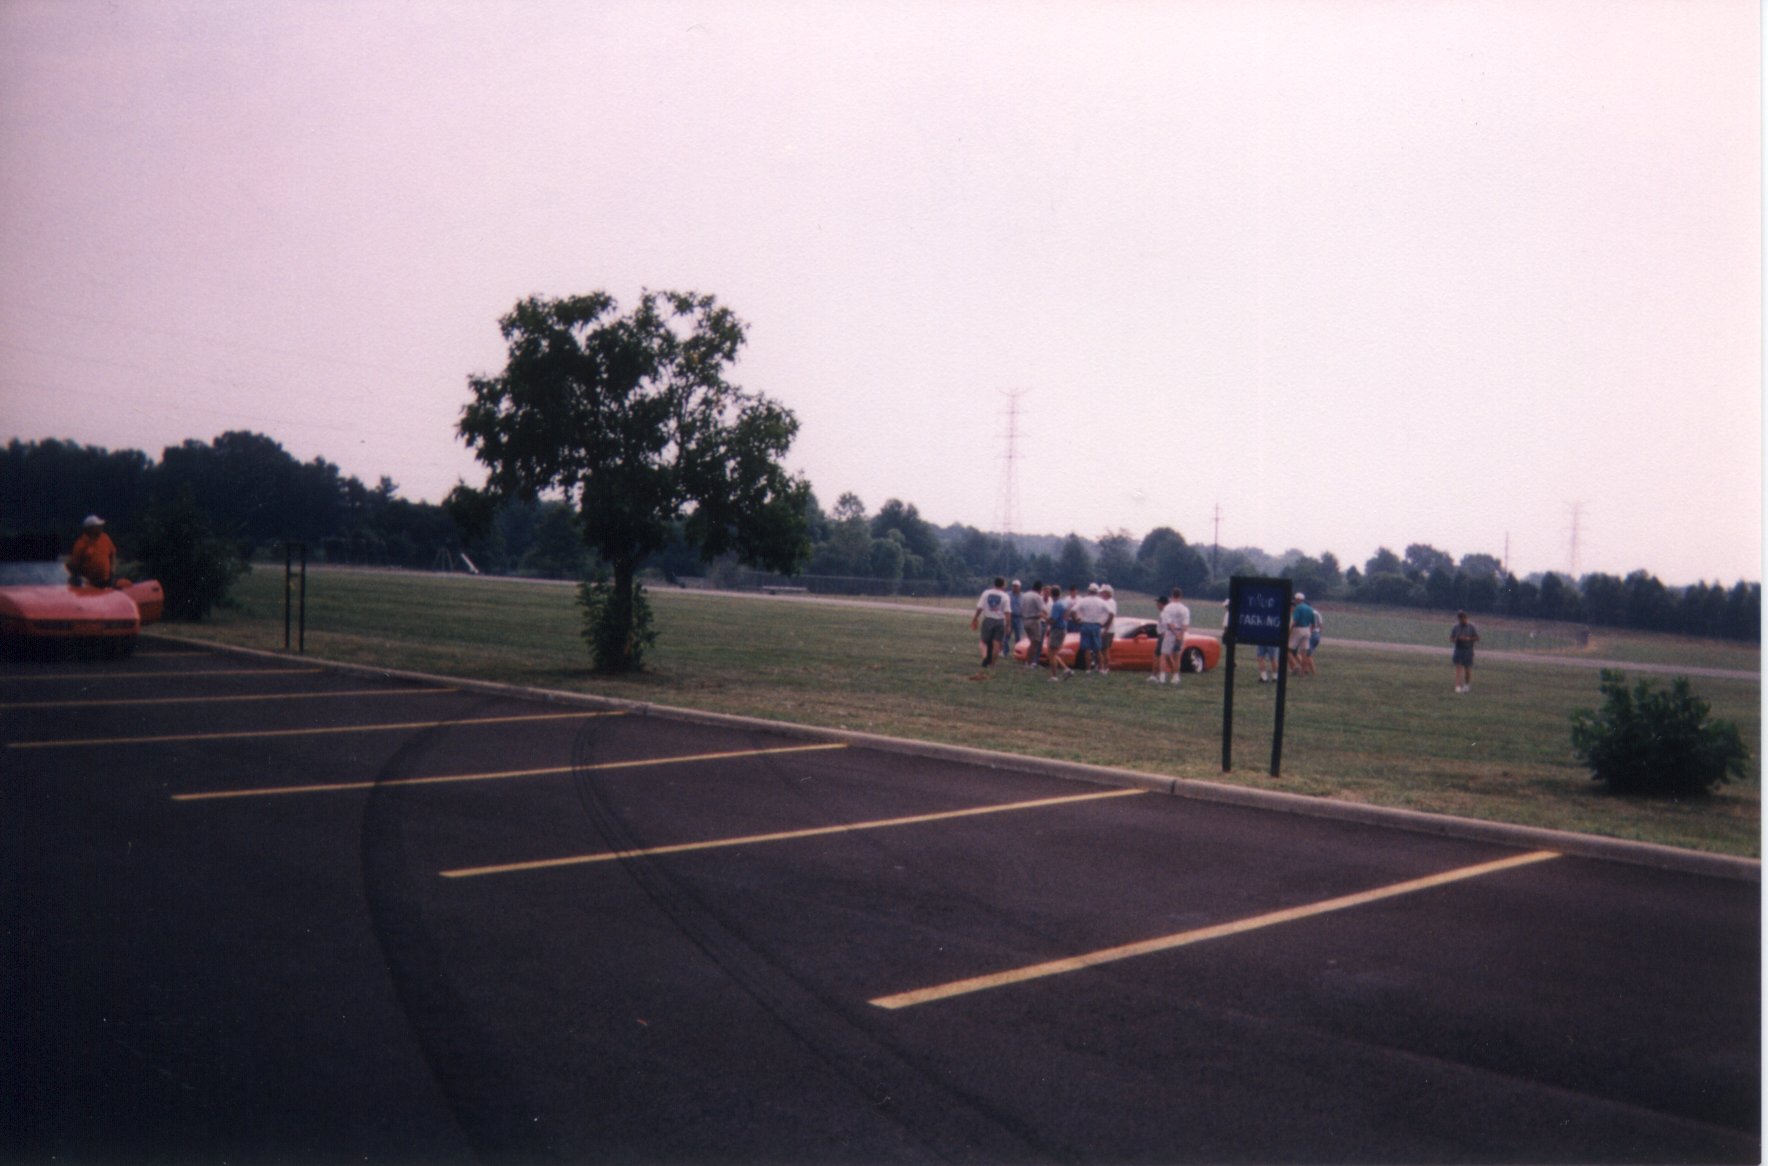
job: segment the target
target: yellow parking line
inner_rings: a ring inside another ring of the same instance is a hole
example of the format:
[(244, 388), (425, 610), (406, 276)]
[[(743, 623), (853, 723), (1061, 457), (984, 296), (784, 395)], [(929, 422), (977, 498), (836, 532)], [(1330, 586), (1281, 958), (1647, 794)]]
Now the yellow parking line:
[(0, 704), (0, 709), (28, 710), (33, 709), (58, 709), (88, 707), (123, 707), (172, 705), (176, 704), (246, 702), (398, 695), (454, 693), (459, 690), (452, 687), (423, 686), (425, 687), (328, 691), (145, 698), (123, 698), (19, 702)]
[(513, 863), (447, 870), (440, 872), (445, 878), (460, 878), (530, 871), (607, 862), (636, 857), (646, 857), (793, 840), (869, 830), (882, 829), (1134, 795), (1145, 792), (1136, 788), (1075, 795), (873, 821), (730, 838)]
[(132, 680), (148, 679), (159, 680), (170, 678), (181, 679), (190, 677), (286, 675), (291, 676), (317, 674), (327, 670), (319, 667), (303, 667), (299, 668), (213, 669), (190, 671), (173, 671), (87, 672), (9, 676), (4, 678), (6, 683), (53, 681)]
[(8, 749), (25, 749), (150, 744), (252, 738), (250, 739), (386, 731), (407, 731), (433, 728), (626, 715), (623, 711), (615, 710), (462, 719), (276, 730), (258, 730), (112, 738), (42, 740), (9, 742)]
[(893, 995), (876, 998), (868, 1002), (878, 1007), (894, 1010), (1070, 972), (1342, 910), (1560, 857), (1556, 851), (1538, 851), (1467, 867), (1367, 891), (1186, 932)]
[(847, 748), (844, 743), (834, 743), (700, 754), (602, 763), (579, 766), (565, 766), (481, 773), (470, 773), (394, 779), (238, 789), (172, 795), (172, 800), (182, 802), (360, 790), (404, 786), (447, 784), (559, 775), (580, 772), (658, 766), (766, 755), (828, 750)]

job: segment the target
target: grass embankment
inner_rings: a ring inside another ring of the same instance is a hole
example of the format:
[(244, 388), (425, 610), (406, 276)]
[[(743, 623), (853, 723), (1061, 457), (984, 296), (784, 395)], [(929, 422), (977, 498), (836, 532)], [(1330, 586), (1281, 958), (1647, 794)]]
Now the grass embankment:
[[(1752, 753), (1747, 775), (1710, 798), (1686, 802), (1618, 798), (1599, 791), (1571, 755), (1569, 714), (1599, 705), (1598, 672), (1584, 665), (1481, 660), (1473, 696), (1455, 696), (1447, 649), (1447, 621), (1434, 614), (1330, 608), (1317, 679), (1290, 678), (1280, 778), (1268, 775), (1276, 686), (1259, 686), (1248, 651), (1241, 654), (1236, 686), (1234, 771), (1220, 772), (1224, 670), (1187, 678), (1180, 691), (1147, 683), (1142, 673), (1077, 678), (1059, 685), (1010, 665), (980, 677), (966, 602), (939, 614), (886, 604), (868, 606), (651, 590), (660, 638), (643, 675), (615, 679), (590, 673), (573, 587), (520, 581), (315, 569), (307, 582), (306, 648), (310, 655), (377, 666), (499, 681), (1022, 753), (1383, 805), (1641, 840), (1735, 855), (1760, 856), (1760, 680), (1695, 678), (1694, 687), (1720, 717), (1737, 722)], [(201, 625), (174, 625), (167, 630), (258, 648), (281, 649), (284, 635), (282, 571), (261, 567), (236, 587), (238, 606)], [(1602, 634), (1569, 656), (1758, 670), (1760, 656), (1748, 646), (1628, 633)], [(1334, 638), (1438, 645), (1440, 656), (1332, 646)], [(1219, 606), (1193, 604), (1199, 627), (1219, 626)], [(1501, 643), (1530, 630), (1483, 619)], [(1153, 606), (1132, 599), (1125, 614)]]

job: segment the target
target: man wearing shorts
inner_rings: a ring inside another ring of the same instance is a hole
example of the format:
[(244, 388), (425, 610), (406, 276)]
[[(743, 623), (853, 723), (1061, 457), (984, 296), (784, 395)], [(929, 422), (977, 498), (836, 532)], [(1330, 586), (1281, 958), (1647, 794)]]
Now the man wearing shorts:
[(1296, 592), (1292, 601), (1291, 627), (1289, 645), (1291, 668), (1300, 675), (1312, 675), (1311, 658), (1311, 640), (1313, 627), (1318, 617), (1313, 608), (1308, 604), (1304, 593)]
[(1079, 623), (1080, 640), (1076, 655), (1076, 668), (1084, 667), (1089, 671), (1108, 671), (1103, 659), (1102, 631), (1110, 618), (1110, 609), (1101, 596), (1096, 585), (1091, 585), (1088, 593), (1076, 602), (1075, 610)]
[(1027, 644), (1025, 662), (1026, 668), (1038, 668), (1041, 660), (1044, 635), (1044, 589), (1041, 581), (1034, 581), (1031, 588), (1022, 595), (1020, 607), (1024, 636)]
[(995, 577), (992, 586), (981, 593), (972, 620), (972, 629), (980, 631), (980, 646), (983, 654), (981, 668), (991, 667), (998, 649), (1003, 649), (1010, 612), (1010, 601), (1004, 577)]
[(1161, 610), (1157, 625), (1161, 634), (1155, 679), (1159, 683), (1171, 683), (1175, 688), (1181, 683), (1180, 664), (1185, 636), (1191, 621), (1191, 612), (1182, 601), (1182, 589), (1175, 586), (1171, 591), (1169, 600)]
[(1455, 672), (1456, 694), (1469, 694), (1471, 690), (1471, 670), (1473, 665), (1474, 645), (1479, 639), (1477, 628), (1469, 621), (1466, 611), (1458, 611), (1456, 624), (1452, 625), (1449, 633), (1453, 645), (1452, 658)]
[(1060, 657), (1060, 650), (1065, 642), (1070, 601), (1064, 598), (1060, 586), (1052, 585), (1048, 593), (1049, 615), (1048, 640), (1046, 656), (1051, 675), (1049, 679), (1054, 682), (1072, 674), (1072, 669), (1063, 663)]

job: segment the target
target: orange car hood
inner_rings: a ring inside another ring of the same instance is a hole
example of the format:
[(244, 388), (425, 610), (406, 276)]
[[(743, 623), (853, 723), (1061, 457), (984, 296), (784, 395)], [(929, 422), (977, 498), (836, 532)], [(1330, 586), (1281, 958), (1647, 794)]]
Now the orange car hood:
[(136, 603), (122, 591), (65, 585), (43, 584), (10, 586), (0, 589), (0, 611), (37, 620), (137, 619), (139, 614)]

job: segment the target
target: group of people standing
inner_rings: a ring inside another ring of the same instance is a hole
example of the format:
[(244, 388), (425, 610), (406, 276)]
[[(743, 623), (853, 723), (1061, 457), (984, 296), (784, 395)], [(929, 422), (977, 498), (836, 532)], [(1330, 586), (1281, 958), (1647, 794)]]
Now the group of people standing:
[[(1111, 672), (1110, 657), (1118, 606), (1111, 584), (1091, 583), (1083, 594), (1077, 584), (1045, 586), (1040, 579), (1026, 590), (1017, 579), (1009, 585), (1002, 576), (980, 594), (971, 627), (980, 633), (981, 668), (991, 668), (997, 655), (1004, 657), (1022, 639), (1027, 645), (1024, 666), (1028, 669), (1048, 668), (1052, 683), (1073, 675), (1077, 671), (1104, 674)], [(1190, 622), (1190, 610), (1181, 601), (1182, 591), (1175, 586), (1169, 598), (1161, 598), (1160, 649), (1150, 682), (1179, 684), (1179, 657)], [(1071, 630), (1079, 635), (1072, 666), (1061, 659), (1060, 652)]]
[[(1019, 581), (996, 577), (980, 596), (970, 626), (980, 634), (981, 668), (992, 668), (997, 656), (1006, 657), (1021, 639), (1027, 640), (1026, 669), (1049, 668), (1051, 681), (1059, 681), (1078, 671), (1109, 673), (1114, 624), (1119, 609), (1111, 585), (1092, 583), (1083, 595), (1074, 583), (1064, 588), (1035, 581), (1027, 591)], [(1190, 610), (1182, 601), (1182, 590), (1174, 586), (1169, 597), (1158, 597), (1160, 647), (1149, 682), (1180, 684), (1179, 658), (1190, 623)], [(1316, 676), (1314, 657), (1323, 636), (1324, 618), (1301, 591), (1292, 597), (1288, 651), (1289, 670), (1299, 677)], [(1457, 694), (1470, 694), (1474, 646), (1480, 635), (1463, 610), (1450, 630)], [(1259, 683), (1275, 683), (1279, 679), (1280, 647), (1262, 644), (1256, 649)], [(1058, 655), (1070, 630), (1080, 633), (1072, 667)], [(1224, 604), (1223, 627), (1228, 626), (1229, 614)]]

